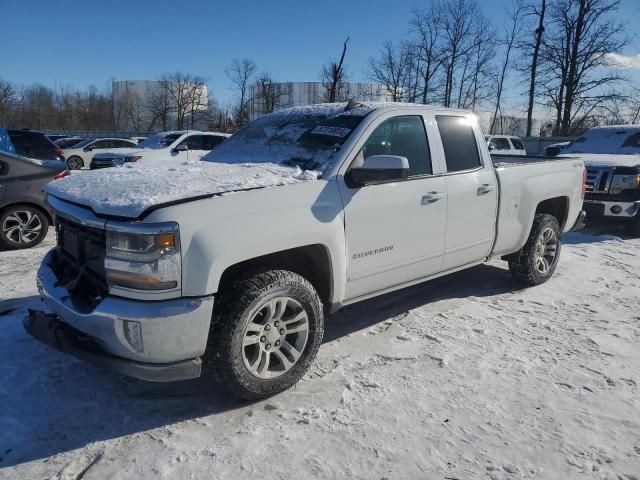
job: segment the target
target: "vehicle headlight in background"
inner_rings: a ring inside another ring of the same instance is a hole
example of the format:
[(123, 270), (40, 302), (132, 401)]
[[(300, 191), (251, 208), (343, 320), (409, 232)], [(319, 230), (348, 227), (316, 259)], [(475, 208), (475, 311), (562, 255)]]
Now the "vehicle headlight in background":
[(180, 286), (181, 272), (181, 262), (178, 229), (175, 223), (165, 224), (146, 224), (140, 227), (141, 232), (116, 230), (107, 230), (106, 237), (106, 247), (105, 268), (108, 286), (147, 291), (175, 290)]
[(610, 193), (615, 194), (619, 193), (624, 190), (629, 189), (640, 187), (640, 175), (614, 175), (611, 185), (610, 189)]

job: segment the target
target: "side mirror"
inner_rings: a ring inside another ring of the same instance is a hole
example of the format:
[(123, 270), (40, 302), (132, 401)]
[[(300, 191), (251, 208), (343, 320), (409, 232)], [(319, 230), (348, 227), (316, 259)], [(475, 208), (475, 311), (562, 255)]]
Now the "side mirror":
[(188, 151), (189, 149), (187, 145), (183, 143), (178, 145), (173, 149), (173, 152), (181, 152)]
[(366, 158), (362, 166), (360, 167), (351, 168), (346, 175), (345, 180), (350, 187), (360, 187), (370, 185), (387, 183), (406, 180), (409, 173), (409, 163), (406, 157), (390, 155), (375, 155)]
[(93, 147), (91, 146), (86, 146), (88, 147), (84, 147), (83, 150), (85, 152), (89, 152), (93, 150)]
[(492, 151), (496, 149), (495, 145), (491, 144), (489, 144), (488, 147), (489, 151)]

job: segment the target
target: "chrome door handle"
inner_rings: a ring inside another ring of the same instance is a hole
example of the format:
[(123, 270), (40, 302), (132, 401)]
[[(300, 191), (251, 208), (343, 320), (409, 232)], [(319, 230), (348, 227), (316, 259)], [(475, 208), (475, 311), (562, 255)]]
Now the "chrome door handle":
[(483, 195), (493, 191), (494, 190), (494, 186), (489, 184), (482, 184), (477, 190), (477, 194), (479, 195)]
[(427, 205), (435, 202), (445, 197), (445, 194), (440, 192), (432, 191), (434, 192), (429, 192), (428, 194), (423, 196), (421, 200), (421, 205)]

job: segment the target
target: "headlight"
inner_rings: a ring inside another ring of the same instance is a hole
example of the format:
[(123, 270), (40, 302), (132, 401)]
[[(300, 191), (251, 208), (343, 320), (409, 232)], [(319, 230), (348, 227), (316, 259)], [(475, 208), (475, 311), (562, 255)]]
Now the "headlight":
[(614, 175), (611, 185), (610, 189), (610, 193), (615, 194), (619, 193), (624, 190), (636, 188), (640, 186), (640, 175)]
[(181, 266), (179, 239), (177, 224), (173, 223), (165, 224), (146, 224), (131, 227), (131, 231), (124, 229), (107, 230), (106, 239), (106, 246), (105, 269), (109, 287), (117, 287), (144, 291), (173, 290), (180, 286)]

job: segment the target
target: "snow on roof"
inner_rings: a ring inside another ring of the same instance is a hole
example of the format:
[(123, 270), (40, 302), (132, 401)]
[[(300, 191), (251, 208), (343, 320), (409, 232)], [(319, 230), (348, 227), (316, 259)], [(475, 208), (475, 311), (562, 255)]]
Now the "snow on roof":
[(203, 196), (256, 188), (274, 187), (281, 185), (314, 181), (318, 174), (296, 168), (266, 163), (260, 164), (226, 164), (206, 162), (178, 162), (174, 159), (160, 160), (141, 160), (136, 163), (108, 169), (77, 173), (62, 179), (51, 182), (45, 186), (45, 191), (49, 194), (64, 200), (88, 206), (96, 213), (134, 218), (139, 216), (149, 207), (169, 202)]
[[(640, 138), (636, 140), (629, 138), (640, 133), (640, 125), (617, 125), (613, 126), (594, 127), (573, 141), (562, 153), (599, 154), (620, 154), (625, 155), (636, 154), (640, 154)], [(624, 145), (627, 140), (631, 140), (631, 145)]]

